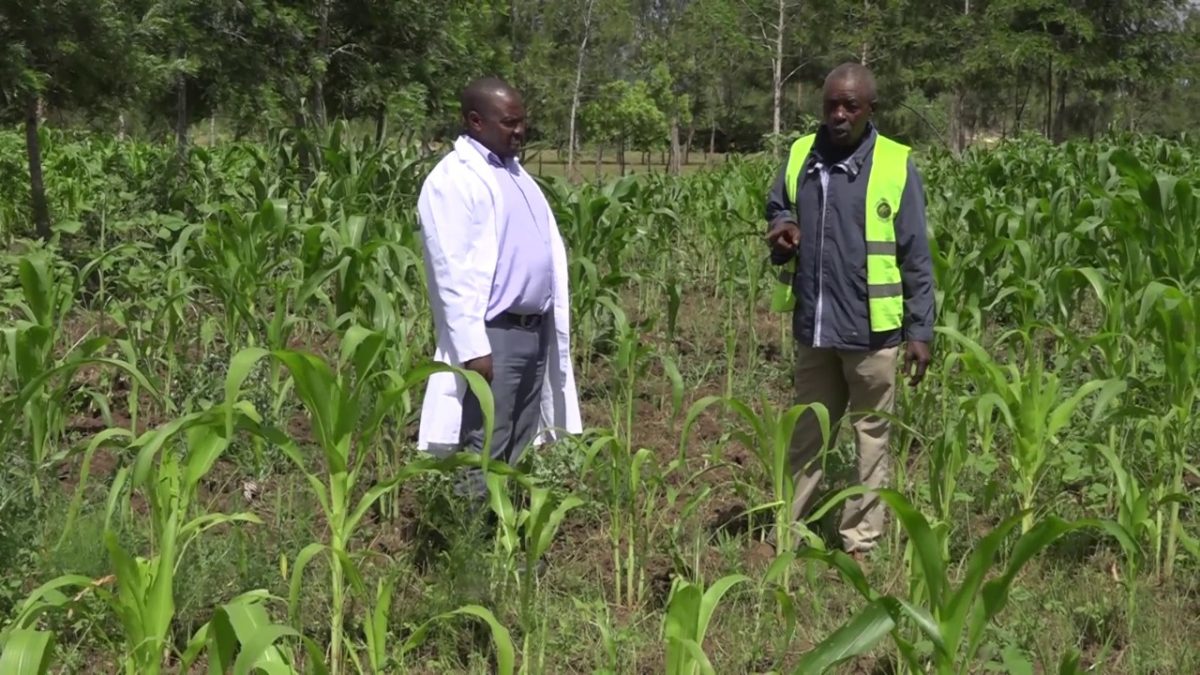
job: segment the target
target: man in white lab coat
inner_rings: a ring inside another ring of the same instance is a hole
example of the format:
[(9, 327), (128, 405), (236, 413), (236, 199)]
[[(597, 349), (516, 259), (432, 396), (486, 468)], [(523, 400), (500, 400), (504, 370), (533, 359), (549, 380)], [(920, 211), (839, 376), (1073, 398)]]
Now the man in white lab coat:
[[(582, 429), (571, 359), (567, 263), (564, 245), (547, 200), (517, 159), (525, 133), (525, 111), (520, 94), (501, 79), (487, 78), (472, 82), (463, 92), (461, 103), (465, 132), (425, 180), (418, 203), (428, 288), (436, 334), (435, 360), (477, 372), (490, 383), (495, 405), (490, 458), (516, 465), (526, 448)], [(460, 375), (440, 372), (429, 379), (422, 409), (418, 448), (438, 456), (482, 450), (485, 430), (479, 403)], [(458, 489), (471, 497), (484, 498), (488, 492), (481, 473), (472, 471)]]

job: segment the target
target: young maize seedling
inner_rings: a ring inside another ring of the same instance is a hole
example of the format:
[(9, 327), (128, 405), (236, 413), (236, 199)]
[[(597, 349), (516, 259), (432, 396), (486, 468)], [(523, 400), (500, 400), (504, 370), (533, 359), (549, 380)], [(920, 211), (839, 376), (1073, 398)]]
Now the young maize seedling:
[[(887, 489), (876, 492), (905, 528), (915, 565), (910, 571), (910, 588), (923, 588), (921, 600), (882, 595), (871, 588), (857, 563), (843, 552), (803, 551), (800, 556), (826, 561), (869, 602), (866, 606), (843, 626), (802, 658), (793, 673), (822, 673), (841, 662), (867, 652), (889, 633), (912, 672), (925, 672), (918, 647), (896, 630), (903, 622), (911, 622), (931, 648), (932, 671), (940, 675), (960, 675), (971, 671), (985, 636), (985, 628), (1005, 606), (1015, 578), (1029, 560), (1063, 536), (1078, 529), (1098, 529), (1113, 536), (1126, 550), (1137, 547), (1124, 528), (1114, 522), (1093, 520), (1065, 521), (1051, 515), (1038, 520), (1016, 540), (1005, 564), (998, 561), (1006, 538), (1023, 523), (1027, 514), (1019, 513), (1006, 519), (980, 540), (965, 565), (965, 576), (955, 589), (950, 578), (950, 569), (932, 525), (901, 493)], [(851, 497), (867, 492), (864, 487), (848, 488), (832, 498), (821, 510), (826, 510)]]

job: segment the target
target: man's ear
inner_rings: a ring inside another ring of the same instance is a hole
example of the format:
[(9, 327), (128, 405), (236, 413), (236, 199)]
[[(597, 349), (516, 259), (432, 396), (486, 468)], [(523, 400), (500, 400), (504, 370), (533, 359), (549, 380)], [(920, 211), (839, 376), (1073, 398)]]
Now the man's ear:
[(478, 131), (482, 124), (482, 119), (477, 111), (471, 111), (467, 113), (465, 121), (468, 129)]

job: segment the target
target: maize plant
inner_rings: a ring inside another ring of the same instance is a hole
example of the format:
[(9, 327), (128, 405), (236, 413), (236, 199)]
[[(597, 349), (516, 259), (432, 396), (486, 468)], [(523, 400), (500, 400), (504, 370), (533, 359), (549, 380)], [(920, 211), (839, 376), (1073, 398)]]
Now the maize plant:
[[(911, 672), (925, 672), (927, 662), (938, 675), (971, 672), (987, 626), (1004, 608), (1017, 575), (1030, 559), (1068, 533), (1085, 528), (1098, 529), (1113, 536), (1127, 551), (1137, 547), (1125, 529), (1110, 521), (1085, 520), (1070, 522), (1051, 516), (1036, 520), (1017, 540), (1002, 561), (1003, 545), (1010, 533), (1025, 523), (1027, 514), (1021, 512), (1004, 520), (978, 542), (965, 564), (965, 574), (956, 588), (949, 577), (950, 568), (933, 527), (911, 502), (895, 490), (880, 490), (877, 494), (899, 520), (908, 536), (913, 563), (909, 573), (910, 599), (881, 594), (871, 588), (857, 562), (842, 552), (804, 551), (801, 556), (821, 560), (835, 568), (841, 576), (867, 600), (867, 605), (844, 625), (802, 658), (793, 673), (821, 673), (846, 660), (865, 653), (890, 634)], [(823, 511), (853, 496), (866, 493), (866, 488), (850, 488), (830, 498)], [(908, 622), (915, 628), (917, 637), (929, 644), (928, 654), (898, 629)]]
[[(407, 480), (421, 474), (452, 469), (457, 463), (473, 461), (470, 456), (453, 461), (424, 460), (409, 463), (395, 475), (370, 486), (359, 496), (365, 462), (373, 453), (372, 445), (384, 420), (410, 389), (447, 366), (429, 365), (401, 375), (379, 371), (379, 362), (387, 344), (383, 335), (355, 326), (346, 333), (341, 352), (346, 371), (336, 372), (317, 356), (290, 350), (267, 351), (259, 348), (249, 348), (234, 356), (226, 386), (227, 409), (232, 410), (242, 383), (258, 361), (271, 357), (286, 366), (296, 393), (307, 410), (325, 468), (325, 481), (317, 474), (319, 470), (294, 440), (279, 430), (251, 420), (244, 427), (279, 447), (305, 478), (321, 508), (330, 530), (329, 542), (312, 543), (299, 552), (292, 569), (289, 603), (293, 624), (296, 620), (305, 567), (319, 554), (329, 555), (331, 602), (329, 661), (333, 675), (343, 672), (343, 627), (348, 586), (364, 587), (348, 546), (364, 517), (377, 501)], [(490, 389), (478, 373), (462, 372), (473, 392), (478, 396), (485, 421), (485, 449), (475, 461), (482, 459), (486, 467), (491, 437), (491, 421), (494, 408)], [(231, 414), (226, 422), (231, 430), (237, 421)]]

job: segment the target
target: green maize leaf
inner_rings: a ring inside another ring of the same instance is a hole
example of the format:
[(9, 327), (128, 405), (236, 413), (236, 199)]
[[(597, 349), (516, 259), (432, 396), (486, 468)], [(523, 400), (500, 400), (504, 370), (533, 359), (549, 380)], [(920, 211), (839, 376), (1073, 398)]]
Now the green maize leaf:
[(932, 643), (937, 651), (945, 658), (951, 658), (951, 650), (947, 645), (945, 637), (937, 621), (925, 609), (917, 607), (905, 600), (889, 596), (885, 596), (881, 599), (892, 615), (894, 620), (898, 621), (901, 617), (906, 616), (914, 622), (921, 631)]
[(238, 427), (270, 442), (284, 454), (303, 474), (322, 508), (323, 512), (327, 519), (332, 519), (332, 511), (329, 499), (329, 491), (320, 478), (310, 471), (307, 466), (308, 459), (296, 444), (281, 431), (276, 428), (263, 425), (246, 414), (237, 415), (238, 411), (234, 409), (234, 415)]
[(401, 653), (407, 653), (423, 643), (429, 631), (435, 624), (453, 617), (464, 615), (473, 616), (484, 621), (490, 628), (494, 646), (496, 651), (496, 674), (501, 675), (512, 675), (514, 671), (515, 651), (508, 629), (503, 626), (488, 609), (477, 605), (468, 605), (455, 610), (439, 615), (421, 624), (405, 642), (401, 649)]
[(664, 355), (660, 357), (664, 372), (671, 384), (672, 400), (672, 415), (673, 419), (678, 417), (683, 407), (684, 396), (686, 389), (683, 378), (675, 361)]
[(550, 513), (546, 515), (546, 509), (540, 509), (534, 512), (534, 523), (532, 531), (536, 545), (531, 552), (532, 560), (540, 559), (546, 552), (566, 515), (570, 510), (584, 505), (584, 501), (579, 497), (572, 495), (566, 498)]
[(18, 267), (18, 274), (25, 300), (30, 310), (30, 319), (39, 325), (48, 327), (52, 325), (54, 319), (51, 315), (54, 293), (56, 286), (52, 277), (52, 272), (45, 255), (29, 255), (21, 258)]
[(91, 585), (93, 581), (90, 577), (78, 575), (63, 575), (41, 585), (27, 596), (9, 625), (18, 629), (31, 628), (42, 614), (54, 609), (63, 607), (73, 602), (70, 598), (63, 594), (60, 589), (73, 587), (85, 588)]
[(364, 619), (366, 625), (364, 633), (367, 644), (370, 663), (373, 671), (378, 673), (384, 672), (388, 659), (388, 635), (389, 615), (395, 584), (395, 578), (387, 578), (378, 581), (373, 610)]
[(795, 428), (801, 417), (805, 414), (811, 414), (815, 415), (821, 435), (823, 448), (828, 448), (832, 435), (830, 416), (828, 408), (822, 403), (796, 405), (788, 409), (779, 419), (775, 427), (775, 435), (772, 447), (772, 475), (778, 480), (792, 480), (787, 465), (787, 458)]
[(54, 655), (55, 637), (52, 632), (23, 629), (18, 629), (9, 633), (3, 644), (3, 650), (0, 654), (0, 671), (6, 675), (46, 675)]
[(1085, 398), (1096, 391), (1104, 389), (1106, 394), (1105, 401), (1110, 401), (1124, 389), (1124, 383), (1118, 383), (1096, 380), (1091, 380), (1082, 385), (1073, 395), (1053, 410), (1050, 415), (1047, 422), (1046, 433), (1051, 436), (1055, 435), (1067, 425), (1075, 411)]
[[(684, 639), (671, 637), (671, 647), (687, 654), (691, 661), (681, 664), (680, 670), (674, 671), (668, 670), (669, 673), (676, 672), (682, 675), (693, 673), (697, 670), (704, 675), (715, 675), (715, 671), (709, 659), (701, 647), (695, 640), (683, 638)], [(693, 668), (683, 668), (688, 664)]]
[(233, 514), (208, 514), (197, 517), (180, 528), (179, 532), (180, 536), (188, 538), (196, 536), (216, 526), (235, 523), (263, 524), (262, 520), (257, 515), (247, 512)]
[(117, 606), (116, 611), (126, 630), (127, 641), (132, 646), (141, 644), (148, 631), (151, 619), (146, 597), (150, 590), (152, 580), (148, 578), (149, 570), (145, 568), (121, 547), (112, 531), (106, 531), (104, 535), (105, 543), (113, 563), (117, 580)]
[(438, 472), (447, 473), (461, 466), (485, 466), (487, 471), (510, 477), (520, 477), (520, 472), (503, 462), (489, 462), (483, 457), (473, 452), (462, 452), (445, 459), (424, 459), (409, 463), (396, 475), (389, 479), (381, 482), (369, 489), (359, 501), (351, 515), (347, 518), (345, 526), (347, 533), (352, 533), (374, 503), (385, 494), (393, 490), (402, 483), (421, 474)]
[(736, 585), (751, 581), (746, 575), (735, 574), (723, 577), (709, 587), (704, 593), (700, 604), (699, 613), (696, 617), (696, 625), (694, 638), (698, 643), (702, 643), (713, 614), (721, 599)]
[(121, 467), (114, 476), (109, 489), (109, 493), (106, 502), (104, 529), (109, 531), (113, 516), (120, 502), (120, 498), (123, 493), (125, 485), (129, 478), (130, 472), (130, 467)]
[(836, 569), (843, 578), (847, 582), (868, 601), (873, 601), (880, 596), (872, 589), (861, 568), (850, 556), (841, 551), (825, 551), (807, 548), (799, 553), (798, 558), (819, 561)]
[(298, 555), (292, 568), (288, 599), (289, 621), (293, 626), (300, 626), (299, 612), (300, 606), (300, 595), (303, 582), (303, 574), (308, 564), (315, 556), (328, 550), (326, 545), (319, 543), (312, 543), (303, 548)]
[(56, 549), (60, 548), (68, 535), (72, 530), (82, 504), (83, 494), (89, 479), (91, 463), (95, 452), (100, 447), (118, 438), (133, 439), (133, 433), (129, 430), (117, 428), (111, 428), (100, 432), (91, 438), (83, 454), (84, 458), (81, 467), (77, 486), (69, 506), (62, 532), (55, 546)]
[(804, 656), (792, 671), (793, 675), (814, 675), (827, 672), (834, 667), (849, 660), (865, 654), (872, 649), (895, 628), (895, 623), (883, 600), (879, 599), (868, 604), (845, 624)]
[(832, 510), (836, 508), (845, 501), (851, 498), (866, 494), (872, 490), (864, 486), (853, 486), (844, 489), (827, 498), (824, 503), (814, 509), (811, 513), (805, 520), (810, 523), (818, 522), (823, 518)]
[(695, 641), (698, 633), (697, 624), (701, 611), (702, 593), (699, 586), (685, 581), (677, 581), (668, 601), (667, 610), (664, 622), (664, 636), (668, 643), (667, 656), (667, 675), (683, 675), (687, 662), (682, 641), (687, 640)]
[(386, 346), (386, 340), (384, 334), (356, 325), (349, 328), (343, 337), (341, 349), (341, 358), (343, 362), (352, 361), (357, 377), (360, 381), (366, 378), (383, 353)]
[(691, 429), (701, 415), (710, 407), (722, 401), (722, 397), (718, 396), (709, 396), (701, 398), (690, 407), (685, 419), (681, 435), (681, 441), (680, 456), (686, 455), (686, 447), (690, 434)]
[(768, 568), (762, 580), (764, 584), (775, 584), (781, 579), (786, 571), (797, 560), (797, 554), (792, 551), (785, 551), (775, 557), (771, 564)]
[(184, 490), (192, 491), (202, 478), (210, 471), (217, 460), (228, 446), (228, 438), (220, 435), (216, 426), (211, 424), (199, 424), (186, 429), (188, 452), (184, 477)]
[(334, 373), (324, 361), (312, 355), (286, 350), (273, 352), (274, 357), (286, 366), (295, 384), (296, 392), (307, 410), (313, 425), (313, 429), (327, 460), (330, 474), (345, 473), (348, 469), (348, 458), (342, 445), (343, 435), (338, 435), (341, 428), (340, 420), (348, 403)]
[(86, 357), (71, 360), (40, 372), (22, 387), (16, 398), (11, 400), (9, 404), (14, 409), (18, 410), (25, 407), (49, 380), (61, 374), (72, 373), (85, 366), (96, 365), (105, 365), (123, 371), (136, 381), (139, 387), (155, 399), (159, 398), (159, 393), (146, 376), (134, 366), (124, 361), (107, 358), (94, 358)]
[(187, 415), (176, 419), (156, 429), (146, 432), (133, 443), (131, 448), (139, 449), (134, 461), (132, 472), (133, 486), (138, 487), (148, 486), (150, 474), (154, 459), (167, 441), (181, 431), (188, 429), (197, 424), (203, 424), (209, 413), (201, 412)]
[(1079, 651), (1075, 649), (1068, 649), (1063, 655), (1058, 670), (1058, 675), (1083, 675), (1084, 671), (1082, 670), (1080, 665), (1081, 655)]
[(1033, 528), (1020, 537), (1012, 550), (1005, 572), (1000, 576), (984, 584), (982, 591), (983, 606), (971, 617), (969, 653), (973, 653), (982, 637), (985, 624), (993, 619), (1005, 606), (1015, 577), (1029, 560), (1069, 532), (1085, 528), (1095, 528), (1104, 530), (1116, 537), (1123, 546), (1137, 547), (1124, 529), (1107, 521), (1087, 520), (1071, 523), (1050, 515), (1036, 523)]
[(267, 675), (288, 675), (295, 672), (281, 657), (275, 643), (286, 637), (300, 637), (299, 632), (288, 626), (267, 623), (252, 624), (252, 632), (237, 635), (242, 646), (234, 663), (233, 670), (234, 675), (249, 675), (260, 671)]
[(879, 499), (888, 505), (899, 520), (913, 545), (921, 568), (932, 606), (940, 606), (943, 600), (943, 589), (946, 579), (945, 564), (941, 554), (941, 546), (926, 518), (900, 493), (894, 490), (885, 489), (877, 491)]
[(1000, 523), (977, 544), (966, 564), (966, 573), (957, 591), (950, 596), (940, 616), (944, 632), (953, 645), (958, 645), (962, 638), (962, 633), (974, 604), (978, 597), (979, 590), (990, 573), (996, 558), (999, 554), (1005, 540), (1014, 529), (1019, 526), (1026, 513), (1022, 512), (1009, 517)]
[(630, 465), (630, 486), (632, 490), (639, 491), (642, 484), (642, 477), (643, 466), (654, 460), (654, 455), (653, 451), (647, 448), (640, 448), (634, 456)]

